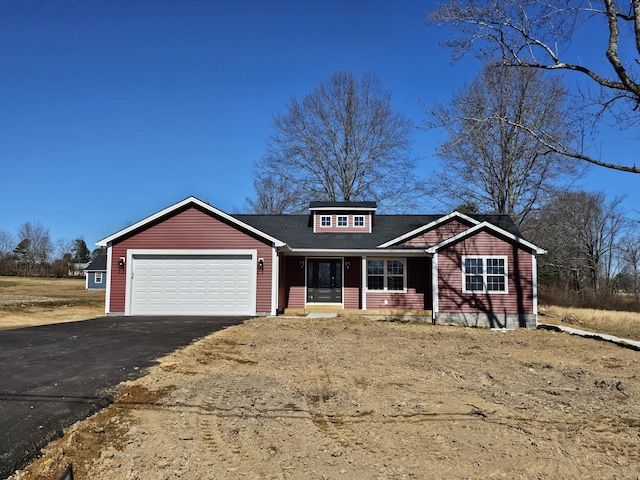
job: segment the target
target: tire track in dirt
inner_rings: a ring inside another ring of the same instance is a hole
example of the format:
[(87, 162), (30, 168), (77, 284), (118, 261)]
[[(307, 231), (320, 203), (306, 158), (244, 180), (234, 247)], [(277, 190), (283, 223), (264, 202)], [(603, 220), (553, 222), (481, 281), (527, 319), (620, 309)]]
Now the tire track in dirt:
[(315, 388), (305, 393), (309, 403), (309, 412), (311, 420), (316, 427), (338, 445), (342, 447), (363, 446), (364, 442), (362, 436), (351, 427), (355, 418), (361, 418), (371, 412), (348, 416), (338, 413), (339, 409), (335, 403), (335, 399), (340, 393), (335, 390), (325, 361), (316, 353), (314, 357), (314, 366), (319, 373), (314, 378)]

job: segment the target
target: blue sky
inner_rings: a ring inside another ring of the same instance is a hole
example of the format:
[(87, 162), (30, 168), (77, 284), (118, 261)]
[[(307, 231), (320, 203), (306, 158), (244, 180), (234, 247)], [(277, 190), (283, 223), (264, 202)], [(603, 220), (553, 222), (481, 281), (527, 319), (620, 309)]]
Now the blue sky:
[[(265, 142), (271, 132), (273, 117), (291, 96), (301, 97), (336, 70), (377, 73), (384, 87), (391, 90), (394, 107), (419, 124), (425, 117), (419, 102), (445, 101), (475, 74), (479, 64), (471, 58), (453, 65), (439, 43), (446, 31), (423, 23), (435, 2), (412, 0), (387, 1), (299, 0), (254, 1), (180, 0), (0, 0), (0, 203), (0, 230), (14, 232), (24, 221), (39, 222), (49, 228), (52, 239), (83, 237), (91, 249), (96, 241), (191, 194), (229, 213), (242, 208), (246, 196), (252, 195), (253, 162), (263, 155)], [(625, 207), (631, 211), (638, 202), (637, 176), (594, 169), (583, 182), (586, 189), (603, 190), (610, 196), (629, 194)], [(596, 142), (604, 159), (637, 161), (637, 147), (623, 136), (602, 132)], [(419, 175), (427, 175), (438, 165), (433, 153), (441, 134), (416, 129), (414, 149), (420, 160)]]

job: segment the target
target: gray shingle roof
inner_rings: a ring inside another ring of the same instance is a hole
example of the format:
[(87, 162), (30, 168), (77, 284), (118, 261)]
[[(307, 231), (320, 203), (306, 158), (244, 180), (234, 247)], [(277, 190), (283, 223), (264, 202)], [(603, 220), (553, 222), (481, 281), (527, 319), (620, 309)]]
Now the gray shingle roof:
[[(372, 233), (313, 233), (310, 215), (253, 215), (235, 214), (235, 218), (263, 232), (284, 242), (292, 248), (301, 249), (372, 249), (437, 220), (444, 215), (374, 215)], [(487, 221), (519, 237), (520, 232), (508, 216), (500, 215), (475, 215), (471, 217), (481, 222)]]
[(96, 258), (84, 269), (87, 271), (107, 271), (107, 254), (101, 254), (96, 256)]
[(376, 202), (333, 202), (311, 201), (309, 207), (310, 209), (327, 208), (350, 208), (359, 209), (363, 208), (368, 209), (376, 209), (377, 207)]

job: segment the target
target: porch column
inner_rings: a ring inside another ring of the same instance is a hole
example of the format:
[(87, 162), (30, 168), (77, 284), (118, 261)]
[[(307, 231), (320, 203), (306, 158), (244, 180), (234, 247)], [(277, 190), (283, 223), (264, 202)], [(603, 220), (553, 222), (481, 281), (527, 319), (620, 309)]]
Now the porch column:
[(437, 313), (439, 312), (439, 303), (438, 280), (438, 253), (434, 253), (432, 260), (432, 323), (435, 324), (436, 322)]
[(537, 283), (538, 283), (537, 276), (537, 259), (536, 254), (534, 251), (531, 256), (532, 260), (532, 293), (533, 309), (533, 313), (536, 317), (536, 327), (537, 325), (538, 308), (538, 304)]
[(272, 273), (271, 310), (271, 315), (276, 317), (278, 306), (278, 297), (280, 281), (280, 257), (278, 253), (277, 248), (272, 247)]
[(367, 257), (362, 255), (362, 266), (361, 270), (362, 274), (361, 283), (362, 310), (367, 310), (366, 294), (367, 276)]

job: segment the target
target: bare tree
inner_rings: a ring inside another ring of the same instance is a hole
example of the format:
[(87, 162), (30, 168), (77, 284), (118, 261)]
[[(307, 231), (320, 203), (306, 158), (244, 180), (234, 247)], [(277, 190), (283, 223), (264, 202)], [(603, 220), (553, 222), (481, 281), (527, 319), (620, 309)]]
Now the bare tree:
[(272, 214), (279, 215), (289, 213), (295, 213), (298, 206), (298, 195), (293, 186), (287, 182), (285, 178), (267, 174), (261, 175), (254, 181), (254, 186), (255, 192), (254, 197), (248, 197), (246, 200), (246, 209), (252, 213), (261, 214)]
[[(442, 44), (452, 49), (453, 57), (457, 59), (473, 49), (482, 58), (497, 58), (504, 66), (523, 67), (578, 73), (586, 82), (586, 87), (582, 89), (582, 107), (595, 114), (595, 121), (609, 119), (623, 130), (638, 123), (640, 100), (640, 70), (637, 65), (640, 52), (640, 2), (636, 0), (621, 1), (613, 0), (530, 0), (526, 1), (508, 0), (451, 0), (440, 5), (429, 16), (429, 23), (456, 27), (451, 32), (452, 38)], [(587, 154), (551, 134), (532, 131), (533, 135), (546, 147), (556, 152), (608, 168), (640, 174), (640, 168), (633, 164), (607, 162)], [(597, 49), (600, 44), (606, 62), (584, 63), (579, 56), (571, 56), (570, 47), (572, 39), (581, 32), (586, 32), (593, 38), (602, 38), (602, 43), (589, 43)], [(518, 125), (526, 131), (527, 125)]]
[(278, 198), (274, 204), (287, 204), (287, 209), (302, 211), (311, 200), (330, 201), (377, 201), (383, 210), (400, 210), (412, 207), (410, 203), (421, 195), (416, 189), (414, 170), (416, 162), (412, 154), (412, 123), (391, 107), (391, 93), (382, 88), (378, 78), (372, 74), (364, 74), (359, 78), (348, 72), (336, 72), (300, 100), (293, 98), (286, 103), (286, 112), (276, 115), (274, 122), (274, 132), (268, 141), (266, 155), (254, 165), (258, 175), (257, 198), (247, 204), (261, 206), (264, 200), (260, 198), (263, 192), (278, 196), (286, 192), (283, 198)]
[(14, 269), (15, 267), (13, 250), (16, 246), (14, 237), (12, 233), (4, 230), (0, 230), (0, 275), (4, 275), (14, 273)]
[(37, 222), (25, 222), (18, 227), (17, 236), (21, 241), (14, 251), (19, 256), (19, 260), (23, 266), (23, 271), (29, 276), (38, 265), (43, 273), (52, 251), (52, 244), (49, 233), (49, 229)]
[(640, 301), (640, 240), (635, 231), (635, 234), (630, 234), (625, 236), (620, 243), (621, 256), (625, 267), (625, 270), (629, 272), (633, 282), (633, 288), (634, 298), (636, 303)]
[(15, 244), (15, 239), (12, 233), (4, 230), (0, 230), (0, 254), (7, 254), (11, 253), (13, 249), (16, 245)]
[[(532, 69), (515, 70), (489, 64), (485, 66), (479, 76), (456, 93), (449, 104), (438, 104), (427, 110), (430, 119), (426, 122), (427, 128), (442, 127), (448, 134), (448, 140), (440, 144), (437, 151), (442, 163), (442, 170), (434, 177), (430, 190), (433, 197), (439, 197), (451, 206), (462, 203), (474, 204), (480, 211), (509, 215), (517, 224), (521, 224), (533, 209), (546, 201), (550, 192), (564, 180), (575, 179), (580, 173), (575, 160), (558, 154), (537, 141), (536, 135), (551, 135), (567, 144), (575, 141), (574, 129), (565, 106), (567, 95), (565, 87), (559, 79), (545, 78), (542, 72)], [(526, 129), (515, 126), (524, 125)]]
[(589, 287), (597, 296), (602, 278), (606, 285), (609, 289), (614, 274), (615, 260), (615, 245), (619, 240), (625, 224), (625, 218), (620, 207), (623, 198), (618, 198), (608, 201), (603, 192), (565, 191), (559, 193), (539, 210), (536, 214), (525, 226), (527, 237), (548, 250), (548, 254), (541, 258), (541, 268), (545, 274), (551, 274), (577, 293), (583, 293), (583, 289)]

